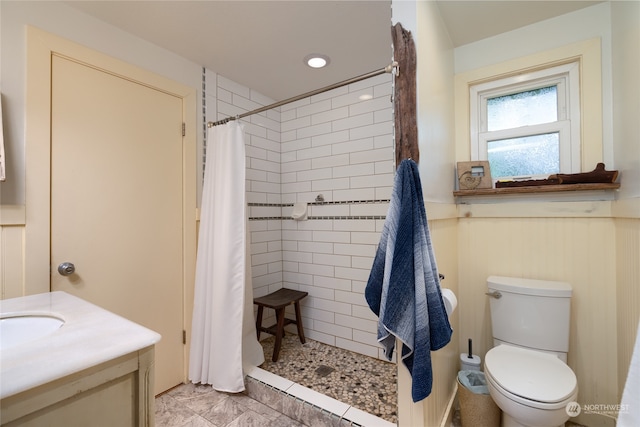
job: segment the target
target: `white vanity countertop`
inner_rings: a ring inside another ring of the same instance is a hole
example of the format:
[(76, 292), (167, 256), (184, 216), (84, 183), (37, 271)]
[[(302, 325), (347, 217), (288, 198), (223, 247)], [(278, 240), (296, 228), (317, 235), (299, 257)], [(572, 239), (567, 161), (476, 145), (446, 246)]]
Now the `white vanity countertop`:
[(40, 338), (0, 351), (0, 399), (19, 393), (155, 344), (160, 340), (161, 336), (157, 333), (117, 315), (64, 292), (52, 292), (0, 301), (0, 313), (3, 317), (10, 314), (50, 314), (64, 319), (65, 324), (54, 332)]

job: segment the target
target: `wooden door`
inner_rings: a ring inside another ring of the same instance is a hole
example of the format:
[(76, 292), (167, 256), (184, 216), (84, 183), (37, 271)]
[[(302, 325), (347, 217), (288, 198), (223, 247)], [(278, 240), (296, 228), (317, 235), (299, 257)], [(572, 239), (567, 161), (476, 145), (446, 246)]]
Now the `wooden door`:
[[(182, 383), (184, 377), (183, 254), (183, 99), (132, 79), (65, 57), (53, 54), (51, 69), (51, 266), (51, 289), (68, 292), (160, 333), (163, 339), (156, 345), (155, 394)], [(65, 276), (54, 270), (63, 262), (74, 263), (75, 273)]]

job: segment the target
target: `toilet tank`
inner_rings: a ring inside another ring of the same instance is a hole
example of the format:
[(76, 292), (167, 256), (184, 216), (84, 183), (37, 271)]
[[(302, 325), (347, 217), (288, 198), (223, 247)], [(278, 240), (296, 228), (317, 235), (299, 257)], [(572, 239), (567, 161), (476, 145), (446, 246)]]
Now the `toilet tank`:
[(570, 301), (572, 293), (572, 288), (568, 283), (562, 282), (495, 276), (490, 276), (487, 280), (487, 285), (490, 293), (500, 292), (501, 298), (489, 297), (493, 335), (494, 340), (528, 348), (545, 351), (561, 353), (568, 353), (570, 320)]

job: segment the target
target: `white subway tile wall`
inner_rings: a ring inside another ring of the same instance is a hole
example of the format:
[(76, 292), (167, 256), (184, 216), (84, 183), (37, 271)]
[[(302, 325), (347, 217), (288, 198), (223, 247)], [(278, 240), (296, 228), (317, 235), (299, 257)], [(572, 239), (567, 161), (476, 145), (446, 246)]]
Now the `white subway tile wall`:
[[(302, 301), (303, 324), (307, 338), (378, 358), (384, 358), (376, 341), (377, 319), (365, 302), (364, 291), (386, 213), (393, 183), (394, 171), (392, 83), (390, 75), (384, 74), (242, 119), (245, 131), (247, 196), (250, 217), (251, 261), (254, 296), (262, 296), (283, 287), (306, 291), (310, 295)], [(215, 83), (207, 81), (207, 108), (215, 104), (217, 113), (207, 117), (211, 122), (267, 105), (273, 101), (222, 76), (214, 75)], [(304, 222), (291, 219), (292, 205), (297, 202), (307, 202), (309, 219)], [(266, 312), (264, 323), (272, 322), (273, 313)], [(320, 194), (325, 203), (315, 201)], [(367, 94), (373, 97), (363, 101)]]

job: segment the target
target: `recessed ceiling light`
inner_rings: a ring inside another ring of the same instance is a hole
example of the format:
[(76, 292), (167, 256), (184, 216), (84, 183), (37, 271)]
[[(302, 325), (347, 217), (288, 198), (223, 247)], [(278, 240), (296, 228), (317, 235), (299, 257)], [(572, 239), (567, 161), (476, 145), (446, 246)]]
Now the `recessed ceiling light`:
[(330, 61), (330, 59), (328, 56), (320, 54), (312, 54), (305, 56), (304, 61), (309, 67), (316, 68), (322, 68), (328, 65)]

